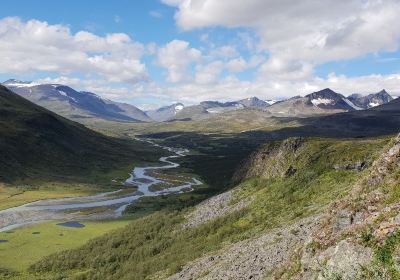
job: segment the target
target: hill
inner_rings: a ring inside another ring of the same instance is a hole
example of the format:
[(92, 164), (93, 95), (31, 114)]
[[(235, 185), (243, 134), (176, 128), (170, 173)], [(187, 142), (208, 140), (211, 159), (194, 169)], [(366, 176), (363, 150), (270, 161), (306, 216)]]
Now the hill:
[(88, 129), (82, 125), (66, 119), (36, 105), (12, 92), (0, 84), (0, 182), (10, 182), (26, 178), (46, 180), (52, 178), (73, 179), (87, 181), (94, 178), (96, 174), (111, 172), (113, 169), (130, 166), (136, 161), (156, 160), (156, 156), (150, 152), (148, 147), (134, 141), (123, 140), (107, 137)]

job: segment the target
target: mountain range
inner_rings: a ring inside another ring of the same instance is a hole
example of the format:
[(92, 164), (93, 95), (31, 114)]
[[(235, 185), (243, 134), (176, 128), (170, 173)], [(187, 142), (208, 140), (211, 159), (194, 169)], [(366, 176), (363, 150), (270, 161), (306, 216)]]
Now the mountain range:
[(11, 79), (4, 82), (3, 85), (7, 87), (14, 92), (38, 105), (46, 108), (70, 119), (97, 118), (121, 121), (152, 121), (143, 111), (132, 105), (124, 103), (116, 102), (102, 98), (94, 93), (81, 91), (77, 91), (68, 86), (57, 84), (39, 84)]
[(115, 102), (101, 97), (91, 92), (77, 91), (68, 86), (57, 84), (40, 84), (9, 79), (2, 84), (27, 99), (56, 113), (74, 120), (81, 120), (95, 118), (126, 122), (146, 122), (181, 121), (205, 119), (226, 112), (245, 109), (256, 109), (264, 111), (272, 116), (283, 117), (303, 117), (321, 114), (328, 114), (367, 109), (390, 102), (394, 98), (384, 90), (377, 93), (367, 95), (353, 94), (347, 97), (328, 88), (303, 96), (297, 96), (279, 101), (271, 100), (264, 100), (254, 97), (229, 102), (211, 101), (203, 101), (196, 105), (186, 106), (181, 103), (176, 103), (153, 110), (143, 111), (130, 104)]

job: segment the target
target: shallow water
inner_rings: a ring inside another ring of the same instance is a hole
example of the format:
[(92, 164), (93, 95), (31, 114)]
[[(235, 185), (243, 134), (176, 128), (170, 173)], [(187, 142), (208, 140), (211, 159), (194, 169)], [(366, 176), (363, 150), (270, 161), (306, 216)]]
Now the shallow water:
[(85, 225), (79, 222), (75, 221), (67, 221), (69, 222), (60, 223), (56, 225), (66, 227), (77, 228), (84, 228), (85, 226)]
[[(161, 146), (150, 141), (145, 141), (157, 146), (174, 153), (174, 155), (162, 157), (158, 160), (164, 164), (160, 166), (144, 167), (136, 167), (129, 176), (124, 185), (128, 186), (133, 185), (138, 186), (138, 191), (119, 197), (110, 197), (110, 195), (117, 195), (123, 189), (115, 191), (97, 194), (92, 196), (71, 198), (51, 199), (38, 201), (0, 211), (0, 232), (16, 228), (25, 225), (44, 221), (70, 219), (76, 218), (76, 216), (67, 213), (66, 211), (76, 209), (92, 208), (110, 206), (109, 212), (105, 217), (111, 218), (121, 216), (128, 205), (143, 196), (155, 196), (164, 195), (172, 193), (179, 193), (193, 189), (193, 186), (201, 185), (203, 183), (195, 178), (191, 178), (191, 180), (181, 185), (158, 191), (150, 191), (150, 187), (163, 181), (154, 177), (147, 175), (147, 171), (154, 170), (170, 169), (179, 167), (179, 163), (174, 163), (171, 159), (183, 157), (189, 152), (185, 149), (177, 149), (169, 147)], [(85, 218), (84, 214), (81, 214), (80, 219)]]

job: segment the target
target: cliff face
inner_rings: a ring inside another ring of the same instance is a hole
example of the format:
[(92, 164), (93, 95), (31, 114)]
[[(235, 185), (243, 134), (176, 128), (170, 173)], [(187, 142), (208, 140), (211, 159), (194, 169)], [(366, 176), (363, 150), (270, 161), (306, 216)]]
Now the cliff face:
[(266, 179), (277, 177), (292, 176), (297, 170), (295, 166), (299, 165), (298, 160), (305, 144), (303, 138), (290, 138), (282, 142), (274, 142), (267, 145), (258, 151), (254, 153), (247, 159), (243, 162), (234, 174), (233, 181), (237, 183), (248, 178), (259, 177)]

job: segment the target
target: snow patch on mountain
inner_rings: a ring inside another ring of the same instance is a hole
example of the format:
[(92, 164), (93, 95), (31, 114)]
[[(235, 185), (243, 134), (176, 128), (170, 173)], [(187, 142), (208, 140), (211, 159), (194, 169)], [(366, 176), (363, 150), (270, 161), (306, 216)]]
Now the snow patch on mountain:
[(66, 93), (67, 92), (61, 91), (63, 90), (58, 90), (58, 91), (62, 96), (69, 97)]
[(325, 98), (318, 98), (316, 99), (312, 99), (311, 101), (313, 105), (317, 106), (321, 104), (327, 105), (335, 103), (334, 102), (334, 100)]
[(175, 111), (180, 111), (185, 107), (182, 105), (179, 105), (175, 106)]
[(268, 105), (272, 105), (278, 102), (277, 100), (265, 100), (265, 101)]

